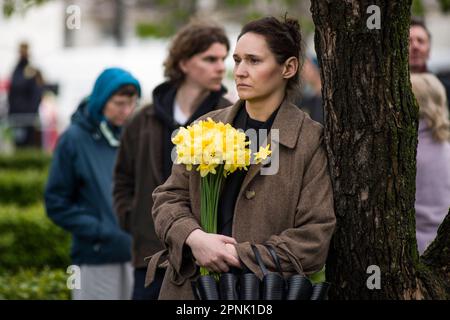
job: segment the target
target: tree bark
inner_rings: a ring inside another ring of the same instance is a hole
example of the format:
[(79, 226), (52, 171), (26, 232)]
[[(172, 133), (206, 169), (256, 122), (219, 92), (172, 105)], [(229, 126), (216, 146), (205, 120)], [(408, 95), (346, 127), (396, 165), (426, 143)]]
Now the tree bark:
[[(427, 263), (422, 262), (419, 257), (415, 234), (415, 186), (418, 114), (418, 108), (411, 90), (408, 63), (408, 42), (411, 0), (392, 1), (342, 0), (312, 0), (311, 10), (316, 28), (315, 41), (323, 86), (322, 93), (326, 115), (325, 138), (334, 190), (337, 227), (331, 246), (327, 267), (327, 277), (332, 284), (330, 299), (411, 299), (448, 298), (448, 288), (436, 268), (441, 267), (448, 274), (448, 254), (442, 262), (435, 262), (437, 248), (426, 253)], [(372, 273), (367, 274), (367, 268), (373, 265), (379, 267), (381, 272), (381, 289), (368, 289), (367, 282)], [(367, 22), (374, 12), (366, 13), (370, 5), (377, 5), (380, 10), (380, 29), (369, 29)], [(449, 221), (447, 216), (446, 233), (436, 241), (438, 248), (449, 248), (448, 229)]]
[(449, 212), (443, 222), (440, 226), (438, 231), (437, 236), (433, 243), (429, 246), (425, 252), (421, 257), (422, 263), (435, 272), (437, 276), (437, 281), (443, 281), (443, 286), (446, 290), (447, 299), (450, 299), (450, 228), (450, 208)]

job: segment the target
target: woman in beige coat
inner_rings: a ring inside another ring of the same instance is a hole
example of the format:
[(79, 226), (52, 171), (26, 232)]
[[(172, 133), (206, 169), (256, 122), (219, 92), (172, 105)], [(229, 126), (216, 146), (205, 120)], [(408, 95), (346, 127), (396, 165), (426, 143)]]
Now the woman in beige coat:
[[(219, 202), (218, 223), (218, 234), (205, 234), (200, 225), (200, 174), (196, 171), (187, 171), (183, 165), (174, 165), (170, 178), (153, 192), (154, 205), (152, 212), (157, 234), (167, 249), (153, 256), (149, 263), (147, 283), (152, 281), (154, 271), (158, 265), (166, 265), (167, 269), (159, 299), (194, 299), (190, 283), (198, 276), (198, 265), (216, 272), (228, 272), (231, 267), (240, 268), (243, 264), (262, 278), (258, 265), (255, 262), (251, 245), (256, 244), (268, 269), (276, 269), (264, 244), (271, 244), (281, 260), (281, 265), (285, 274), (298, 273), (309, 275), (322, 269), (326, 260), (329, 244), (335, 225), (331, 184), (323, 141), (321, 125), (313, 121), (303, 112), (289, 102), (298, 88), (299, 65), (301, 60), (301, 38), (298, 21), (288, 19), (282, 22), (272, 16), (247, 23), (240, 34), (233, 57), (235, 61), (234, 75), (240, 99), (236, 104), (228, 108), (207, 114), (203, 118), (210, 117), (214, 120), (229, 123), (240, 129), (270, 130), (272, 155), (272, 162), (278, 162), (275, 174), (263, 175), (266, 164), (252, 164), (248, 171), (236, 172), (227, 177)], [(255, 139), (252, 144), (263, 142)]]

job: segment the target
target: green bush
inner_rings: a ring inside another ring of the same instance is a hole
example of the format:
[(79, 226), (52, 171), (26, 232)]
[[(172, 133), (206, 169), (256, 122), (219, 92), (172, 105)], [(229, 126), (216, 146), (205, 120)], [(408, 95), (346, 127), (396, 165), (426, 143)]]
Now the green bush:
[(441, 6), (441, 10), (446, 13), (448, 13), (450, 10), (450, 0), (439, 0), (440, 6)]
[(42, 268), (47, 266), (53, 268), (66, 268), (70, 263), (70, 235), (65, 231), (54, 224), (46, 215), (42, 205), (34, 205), (36, 206), (22, 208), (14, 206), (0, 207), (0, 270), (17, 271), (23, 268)]
[(43, 170), (9, 170), (0, 170), (0, 204), (16, 204), (22, 206), (30, 205), (39, 202), (43, 202), (43, 195), (48, 173)]
[(51, 162), (51, 155), (48, 154), (38, 149), (24, 149), (22, 150), (18, 150), (11, 155), (7, 154), (0, 154), (0, 169), (14, 169), (18, 170), (31, 169), (41, 169), (47, 170)]
[(69, 275), (63, 270), (53, 270), (45, 267), (43, 270), (28, 269), (22, 270), (16, 273), (4, 273), (0, 274), (0, 300), (4, 299), (13, 300), (66, 300), (70, 299), (70, 291), (67, 287), (67, 279)]
[(165, 38), (169, 37), (175, 33), (175, 26), (170, 22), (166, 20), (165, 22), (152, 23), (148, 22), (141, 22), (137, 23), (136, 28), (136, 33), (138, 37), (143, 38), (153, 37), (154, 38)]

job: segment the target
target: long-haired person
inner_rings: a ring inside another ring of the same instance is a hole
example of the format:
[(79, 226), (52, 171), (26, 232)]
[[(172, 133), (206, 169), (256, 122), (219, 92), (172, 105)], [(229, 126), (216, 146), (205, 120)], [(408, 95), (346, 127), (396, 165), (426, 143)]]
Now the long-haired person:
[(445, 89), (440, 81), (433, 75), (429, 73), (411, 74), (411, 79), (413, 91), (419, 105), (419, 124), (417, 158), (416, 191), (416, 200), (415, 204), (416, 214), (416, 234), (419, 252), (421, 255), (436, 236), (438, 228), (449, 211), (450, 203), (450, 124), (448, 113)]
[(153, 255), (163, 247), (155, 233), (151, 214), (153, 190), (168, 178), (172, 167), (171, 152), (172, 148), (171, 133), (180, 126), (188, 124), (205, 113), (231, 105), (231, 103), (223, 97), (227, 90), (221, 85), (225, 74), (224, 62), (229, 50), (229, 41), (222, 27), (206, 21), (193, 21), (185, 26), (177, 33), (172, 41), (167, 58), (164, 64), (167, 81), (155, 88), (153, 92), (153, 104), (145, 107), (125, 126), (115, 170), (114, 201), (122, 228), (131, 233), (133, 240), (133, 259), (135, 282), (133, 293), (133, 300), (157, 299), (165, 269), (158, 270), (156, 280), (149, 288), (143, 288), (147, 263), (145, 257)]

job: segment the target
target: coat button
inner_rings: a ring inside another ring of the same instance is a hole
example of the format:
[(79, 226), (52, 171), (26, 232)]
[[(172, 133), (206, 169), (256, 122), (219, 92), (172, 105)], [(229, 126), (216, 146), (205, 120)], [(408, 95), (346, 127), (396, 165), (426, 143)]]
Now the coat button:
[(251, 190), (247, 190), (249, 191), (246, 191), (245, 195), (246, 199), (250, 200), (250, 199), (254, 198), (256, 194), (255, 191)]

